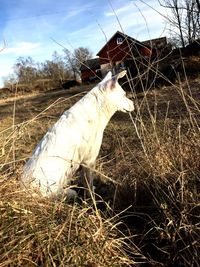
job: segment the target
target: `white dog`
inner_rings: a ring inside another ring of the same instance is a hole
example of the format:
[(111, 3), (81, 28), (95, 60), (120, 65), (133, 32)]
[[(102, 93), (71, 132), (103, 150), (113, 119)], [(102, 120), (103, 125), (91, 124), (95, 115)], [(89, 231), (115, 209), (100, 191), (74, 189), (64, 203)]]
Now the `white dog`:
[(104, 130), (110, 119), (116, 111), (130, 112), (134, 110), (133, 102), (127, 98), (125, 92), (118, 83), (118, 79), (123, 77), (127, 71), (123, 71), (113, 77), (110, 71), (103, 80), (67, 111), (66, 110), (55, 124), (45, 135), (37, 146), (32, 155), (25, 166), (21, 181), (23, 188), (35, 189), (43, 196), (49, 196), (58, 197), (66, 194), (70, 195), (72, 191), (68, 189), (71, 180), (80, 166), (83, 167), (87, 185), (92, 189), (93, 180), (91, 172), (95, 165), (95, 162), (100, 150)]

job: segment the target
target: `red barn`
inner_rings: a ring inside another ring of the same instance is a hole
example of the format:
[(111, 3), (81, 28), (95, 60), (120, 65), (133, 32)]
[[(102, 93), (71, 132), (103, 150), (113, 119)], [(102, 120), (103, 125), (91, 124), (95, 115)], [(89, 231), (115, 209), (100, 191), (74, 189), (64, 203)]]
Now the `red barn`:
[(101, 49), (97, 54), (97, 56), (99, 56), (100, 63), (103, 76), (110, 69), (111, 69), (115, 72), (116, 70), (117, 72), (119, 68), (130, 67), (134, 62), (134, 58), (143, 57), (151, 57), (152, 52), (151, 51), (150, 47), (127, 35), (118, 31), (108, 40), (108, 41)]
[(166, 37), (159, 38), (142, 42), (139, 41), (119, 31), (117, 31), (107, 42), (100, 50), (97, 54), (98, 58), (89, 60), (84, 63), (81, 67), (81, 77), (83, 82), (93, 80), (97, 77), (104, 77), (106, 73), (111, 69), (113, 73), (117, 73), (121, 68), (127, 69), (129, 76), (135, 80), (135, 83), (137, 83), (137, 77), (141, 76), (144, 73), (148, 73), (148, 62), (158, 56), (165, 48), (167, 44)]
[(102, 77), (101, 73), (101, 69), (100, 65), (99, 58), (93, 58), (95, 59), (90, 59), (86, 61), (82, 64), (80, 69), (81, 73), (81, 78), (82, 82), (89, 82), (93, 81), (97, 79), (101, 79)]

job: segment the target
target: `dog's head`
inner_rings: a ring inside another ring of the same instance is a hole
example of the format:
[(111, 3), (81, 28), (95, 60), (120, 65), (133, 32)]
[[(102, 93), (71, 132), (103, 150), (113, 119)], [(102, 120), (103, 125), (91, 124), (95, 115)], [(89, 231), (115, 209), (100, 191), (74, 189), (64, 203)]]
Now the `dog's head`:
[(100, 84), (103, 86), (106, 94), (106, 98), (108, 99), (108, 102), (116, 108), (116, 111), (129, 112), (133, 111), (134, 110), (134, 106), (133, 101), (130, 100), (126, 95), (126, 93), (122, 88), (118, 82), (118, 80), (125, 76), (126, 74), (126, 70), (124, 70), (117, 74), (118, 75), (112, 76), (112, 74), (110, 70), (105, 77), (101, 82)]

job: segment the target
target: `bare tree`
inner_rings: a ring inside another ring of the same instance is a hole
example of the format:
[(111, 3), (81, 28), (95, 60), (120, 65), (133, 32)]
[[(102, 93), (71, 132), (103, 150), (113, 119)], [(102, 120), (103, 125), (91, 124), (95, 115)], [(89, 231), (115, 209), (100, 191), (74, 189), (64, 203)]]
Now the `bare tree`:
[(188, 39), (188, 43), (192, 43), (198, 36), (199, 32), (200, 21), (199, 19), (200, 13), (198, 9), (197, 2), (193, 0), (185, 0), (186, 12), (185, 22), (187, 38)]
[(79, 74), (80, 72), (80, 68), (83, 63), (88, 60), (92, 58), (92, 53), (88, 48), (80, 47), (76, 49), (75, 49), (74, 53), (76, 65), (76, 70)]
[(75, 48), (74, 52), (70, 52), (68, 49), (64, 49), (64, 52), (66, 56), (67, 64), (71, 70), (73, 75), (73, 78), (76, 79), (77, 75), (81, 74), (80, 73), (80, 70), (81, 64), (87, 60), (92, 58), (92, 53), (88, 48), (80, 47), (76, 49)]
[[(52, 56), (52, 60), (47, 60), (44, 62), (39, 62), (35, 63), (31, 57), (19, 57), (14, 65), (14, 77), (16, 78), (16, 82), (22, 83), (33, 84), (34, 80), (47, 78), (59, 84), (68, 79), (72, 78), (72, 76), (75, 81), (80, 72), (80, 67), (83, 62), (91, 58), (92, 54), (90, 50), (81, 46), (80, 48), (75, 49), (72, 54), (68, 49), (64, 49), (64, 55), (60, 55), (55, 51)], [(9, 82), (9, 77), (4, 83)], [(0, 48), (0, 52), (2, 51)]]
[(16, 76), (19, 83), (32, 83), (35, 79), (37, 75), (37, 70), (35, 66), (35, 64), (32, 58), (31, 57), (23, 58), (25, 57), (20, 57), (17, 59), (17, 63), (14, 66), (14, 71)]
[(65, 57), (67, 64), (68, 67), (72, 72), (74, 80), (76, 80), (76, 63), (74, 55), (67, 49), (64, 49)]
[(168, 23), (170, 24), (173, 30), (173, 32), (172, 36), (176, 39), (177, 39), (176, 35), (180, 41), (182, 47), (184, 47), (188, 44), (192, 43), (199, 35), (200, 31), (200, 1), (198, 0), (162, 0), (158, 2), (160, 3), (160, 5), (170, 10), (170, 14), (167, 18)]
[(40, 64), (40, 77), (43, 78), (49, 78), (55, 81), (61, 82), (68, 78), (69, 78), (69, 71), (67, 70), (64, 58), (55, 51), (54, 52), (52, 56), (52, 60), (47, 60), (43, 63)]
[(199, 12), (200, 12), (200, 1), (198, 0), (196, 0), (197, 7)]
[(9, 74), (8, 76), (3, 79), (4, 87), (13, 88), (14, 84), (18, 83), (17, 82), (16, 76), (13, 74)]

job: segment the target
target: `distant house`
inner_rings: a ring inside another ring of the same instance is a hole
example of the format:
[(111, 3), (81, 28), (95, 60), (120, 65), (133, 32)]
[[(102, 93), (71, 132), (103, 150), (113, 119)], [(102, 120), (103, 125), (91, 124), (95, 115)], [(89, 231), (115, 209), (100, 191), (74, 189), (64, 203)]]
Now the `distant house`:
[(131, 37), (125, 34), (118, 31), (117, 31), (107, 42), (96, 55), (99, 56), (102, 74), (104, 76), (106, 72), (110, 69), (117, 72), (119, 68), (125, 68), (129, 67), (134, 64), (134, 58), (143, 56), (144, 57), (151, 57), (152, 52), (150, 46), (146, 45)]
[(106, 73), (111, 69), (113, 73), (117, 73), (121, 69), (127, 69), (130, 74), (132, 78), (138, 76), (138, 72), (143, 74), (148, 68), (148, 61), (160, 55), (167, 46), (167, 41), (166, 37), (159, 38), (145, 41), (141, 42), (119, 31), (117, 31), (106, 43), (100, 50), (97, 54), (98, 58), (91, 59), (87, 61), (82, 64), (81, 69), (81, 77), (83, 82), (94, 80), (98, 76), (99, 78), (104, 77)]
[(99, 58), (93, 58), (95, 59), (90, 59), (86, 61), (82, 64), (80, 69), (81, 73), (81, 78), (82, 82), (88, 82), (92, 81), (96, 79), (101, 79), (102, 77), (100, 63)]

